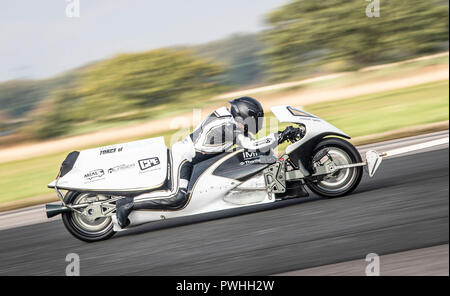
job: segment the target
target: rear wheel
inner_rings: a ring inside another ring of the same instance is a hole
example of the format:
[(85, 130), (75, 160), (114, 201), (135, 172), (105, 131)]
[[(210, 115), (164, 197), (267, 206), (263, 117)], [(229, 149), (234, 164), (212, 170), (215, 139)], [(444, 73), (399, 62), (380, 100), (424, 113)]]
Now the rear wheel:
[[(329, 198), (337, 197), (345, 195), (353, 191), (360, 183), (363, 173), (363, 166), (338, 170), (330, 174), (318, 177), (313, 180), (308, 181), (307, 185), (310, 190), (322, 196)], [(355, 147), (350, 143), (340, 138), (325, 138), (318, 144), (314, 150), (311, 158), (311, 162), (319, 156), (321, 155), (328, 154), (336, 165), (343, 165), (362, 162), (361, 156)]]
[[(115, 234), (111, 217), (100, 217), (93, 219), (74, 211), (69, 211), (71, 212), (62, 213), (63, 222), (66, 228), (72, 235), (81, 240), (89, 242), (104, 240), (109, 238)], [(106, 198), (104, 196), (92, 194), (69, 191), (64, 198), (64, 202), (68, 204), (74, 205), (92, 202), (101, 200)], [(97, 211), (93, 208), (88, 211)]]

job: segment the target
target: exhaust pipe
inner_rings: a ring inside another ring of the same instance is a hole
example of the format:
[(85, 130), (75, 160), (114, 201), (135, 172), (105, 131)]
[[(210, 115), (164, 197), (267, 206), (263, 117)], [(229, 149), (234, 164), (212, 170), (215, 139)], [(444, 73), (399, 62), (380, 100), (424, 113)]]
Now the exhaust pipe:
[(70, 208), (64, 206), (60, 204), (46, 204), (45, 206), (47, 218), (51, 218), (59, 214), (70, 211)]

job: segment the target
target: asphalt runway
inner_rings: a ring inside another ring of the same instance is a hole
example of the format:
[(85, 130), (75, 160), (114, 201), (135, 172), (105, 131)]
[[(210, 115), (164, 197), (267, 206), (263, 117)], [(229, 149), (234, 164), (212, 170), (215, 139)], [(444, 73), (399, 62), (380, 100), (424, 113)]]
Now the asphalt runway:
[[(424, 248), (405, 251), (387, 255), (379, 256), (379, 275), (384, 276), (449, 276), (449, 261), (444, 259), (449, 259), (449, 244), (435, 246)], [(361, 276), (366, 275), (366, 270), (368, 263), (365, 257), (361, 259), (316, 267), (283, 273), (277, 275), (286, 276)]]
[[(61, 221), (56, 221), (0, 230), (0, 275), (64, 275), (66, 266), (65, 258), (68, 253), (77, 253), (80, 257), (80, 275), (266, 275), (298, 270), (364, 258), (369, 253), (386, 254), (446, 244), (449, 239), (449, 146), (445, 148), (385, 160), (374, 178), (370, 179), (365, 175), (359, 188), (352, 195), (335, 199), (321, 199), (315, 196), (276, 203), (271, 208), (263, 207), (264, 211), (252, 212), (242, 209), (231, 214), (211, 215), (155, 222), (119, 234), (107, 241), (88, 244), (73, 238), (65, 229)], [(217, 216), (222, 218), (213, 220)]]

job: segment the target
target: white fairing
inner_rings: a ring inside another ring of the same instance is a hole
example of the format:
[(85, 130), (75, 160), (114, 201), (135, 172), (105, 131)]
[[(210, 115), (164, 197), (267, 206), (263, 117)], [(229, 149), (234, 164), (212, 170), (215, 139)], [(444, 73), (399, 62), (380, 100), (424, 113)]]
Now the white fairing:
[[(192, 195), (185, 208), (174, 211), (146, 210), (140, 210), (132, 212), (129, 217), (132, 226), (155, 220), (165, 219), (198, 214), (236, 208), (250, 205), (268, 203), (276, 200), (268, 195), (266, 190), (259, 190), (264, 183), (262, 176), (255, 176), (255, 180), (242, 183), (236, 180), (213, 175), (212, 172), (223, 162), (237, 153), (242, 153), (241, 150), (230, 154), (214, 164), (203, 172), (202, 176), (196, 182)], [(231, 190), (240, 190), (239, 185), (259, 186), (251, 192), (248, 187), (243, 188), (247, 193), (246, 201), (237, 202), (233, 202), (233, 197), (229, 196)], [(154, 192), (141, 195), (134, 199), (139, 200), (140, 198), (152, 196), (157, 199), (158, 192)], [(115, 225), (115, 230), (120, 231), (121, 229)]]
[[(76, 161), (72, 170), (58, 180), (57, 188), (96, 191), (106, 191), (110, 192), (119, 191), (133, 191), (146, 190), (161, 186), (165, 182), (167, 175), (167, 148), (162, 137), (158, 137), (132, 142), (85, 150), (81, 151)], [(55, 181), (48, 185), (54, 187)]]
[(316, 136), (320, 134), (326, 133), (330, 133), (348, 138), (350, 137), (342, 131), (331, 124), (312, 114), (298, 108), (282, 105), (284, 106), (275, 106), (270, 109), (280, 122), (300, 123), (304, 125), (306, 129), (305, 136), (301, 140), (294, 143), (290, 145), (286, 148), (286, 153), (288, 154), (295, 150), (304, 143)]

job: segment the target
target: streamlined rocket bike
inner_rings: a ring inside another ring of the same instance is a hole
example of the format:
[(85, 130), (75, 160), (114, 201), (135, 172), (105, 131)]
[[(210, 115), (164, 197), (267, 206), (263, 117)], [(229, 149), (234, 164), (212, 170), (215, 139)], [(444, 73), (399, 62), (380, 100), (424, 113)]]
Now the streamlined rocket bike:
[[(299, 189), (306, 185), (311, 191), (324, 197), (331, 198), (349, 194), (359, 185), (365, 166), (371, 178), (382, 161), (382, 156), (375, 151), (367, 151), (364, 162), (355, 147), (347, 141), (350, 137), (342, 131), (320, 118), (302, 110), (288, 106), (275, 106), (272, 111), (279, 121), (291, 123), (300, 129), (301, 133), (290, 140), (290, 144), (282, 155), (274, 155), (272, 150), (268, 153), (261, 153), (236, 150), (222, 153), (195, 165), (188, 189), (189, 199), (185, 206), (176, 210), (136, 210), (129, 215), (130, 227), (153, 221), (212, 212), (276, 202), (285, 199), (298, 197)], [(57, 178), (47, 186), (54, 189), (61, 201), (60, 205), (50, 204), (46, 205), (47, 217), (51, 217), (61, 214), (65, 226), (70, 233), (81, 240), (92, 242), (109, 238), (121, 229), (116, 220), (115, 213), (117, 200), (129, 196), (137, 198), (164, 198), (176, 190), (179, 168), (174, 166), (172, 151), (167, 148), (162, 137), (160, 137), (69, 153), (62, 165)], [(60, 190), (68, 190), (64, 196)]]

